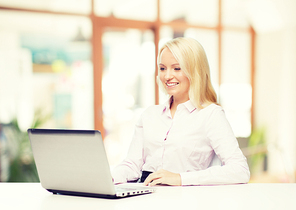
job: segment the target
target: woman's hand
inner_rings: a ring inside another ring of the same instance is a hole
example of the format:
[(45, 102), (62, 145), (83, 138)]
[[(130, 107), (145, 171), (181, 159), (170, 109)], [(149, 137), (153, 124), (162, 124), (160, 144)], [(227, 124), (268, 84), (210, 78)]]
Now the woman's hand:
[(157, 171), (153, 173), (152, 173), (148, 176), (144, 182), (144, 185), (147, 186), (147, 185), (152, 186), (159, 184), (173, 185), (180, 186), (181, 186), (181, 178), (180, 174), (170, 172), (163, 169), (161, 169)]

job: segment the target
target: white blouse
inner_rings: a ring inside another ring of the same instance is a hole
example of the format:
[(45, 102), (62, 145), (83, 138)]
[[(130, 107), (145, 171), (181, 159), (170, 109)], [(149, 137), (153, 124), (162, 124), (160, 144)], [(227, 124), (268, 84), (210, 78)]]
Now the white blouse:
[[(112, 172), (113, 178), (115, 183), (122, 183), (140, 178), (142, 171), (149, 171), (154, 172), (160, 169), (164, 169), (181, 175), (182, 185), (207, 185), (245, 183), (249, 182), (250, 174), (248, 164), (238, 145), (237, 139), (236, 139), (223, 110), (219, 105), (212, 104), (202, 109), (197, 109), (190, 100), (180, 105), (179, 103), (173, 119), (169, 107), (169, 101), (162, 105), (155, 105), (148, 108), (142, 115), (136, 126), (134, 135), (126, 159), (116, 167)], [(210, 167), (209, 166), (215, 154), (218, 156), (223, 165)]]

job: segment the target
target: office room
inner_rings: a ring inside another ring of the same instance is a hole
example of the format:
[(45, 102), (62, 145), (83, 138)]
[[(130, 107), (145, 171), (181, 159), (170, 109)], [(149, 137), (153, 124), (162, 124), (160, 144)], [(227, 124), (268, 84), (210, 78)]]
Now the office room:
[[(157, 54), (164, 43), (178, 37), (189, 37), (197, 40), (203, 46), (209, 62), (211, 79), (219, 103), (223, 109), (250, 169), (250, 179), (248, 184), (259, 190), (261, 185), (276, 186), (289, 186), (287, 192), (296, 193), (296, 110), (296, 2), (292, 0), (159, 0), (81, 0), (77, 1), (63, 0), (9, 0), (0, 0), (0, 186), (9, 189), (11, 183), (34, 184), (32, 188), (42, 189), (36, 167), (27, 131), (28, 128), (57, 129), (100, 130), (111, 170), (126, 158), (136, 125), (142, 113), (150, 106), (165, 103), (169, 98), (159, 87), (156, 77), (158, 75)], [(245, 203), (245, 208), (251, 206), (252, 200), (242, 200), (232, 203), (229, 199), (219, 203), (235, 209), (240, 201)], [(53, 198), (45, 199), (47, 205), (56, 208)], [(109, 206), (110, 199), (102, 204), (111, 210), (119, 206)], [(282, 198), (286, 203), (289, 210), (290, 198)], [(71, 197), (72, 204), (83, 205)], [(256, 198), (254, 206), (263, 207)], [(206, 193), (212, 193), (206, 186), (202, 186)], [(133, 204), (121, 203), (127, 208)], [(275, 209), (283, 203), (275, 203)], [(182, 194), (176, 191), (175, 198)], [(220, 187), (215, 192), (223, 192)], [(185, 199), (188, 202), (192, 195)], [(44, 197), (49, 195), (44, 191)], [(5, 203), (9, 205), (9, 198)], [(98, 205), (90, 201), (93, 206)], [(141, 201), (139, 196), (137, 204)], [(174, 207), (180, 207), (179, 203)]]

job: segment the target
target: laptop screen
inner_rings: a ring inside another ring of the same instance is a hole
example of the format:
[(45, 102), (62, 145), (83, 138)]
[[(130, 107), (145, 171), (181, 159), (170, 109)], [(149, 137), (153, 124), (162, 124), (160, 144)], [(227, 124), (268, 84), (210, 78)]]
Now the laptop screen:
[(108, 161), (100, 132), (96, 130), (70, 130), (60, 129), (29, 129), (28, 132), (37, 169), (41, 184), (45, 189), (69, 191), (103, 194), (115, 194), (114, 186), (112, 180)]

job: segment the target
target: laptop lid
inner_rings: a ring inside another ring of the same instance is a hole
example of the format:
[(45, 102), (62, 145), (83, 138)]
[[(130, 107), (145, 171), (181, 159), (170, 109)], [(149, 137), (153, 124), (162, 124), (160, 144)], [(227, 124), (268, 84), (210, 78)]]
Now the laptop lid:
[(100, 132), (96, 130), (69, 130), (47, 129), (28, 129), (28, 133), (38, 173), (41, 185), (46, 189), (52, 192), (66, 192), (79, 195), (79, 193), (86, 195), (97, 194), (110, 195), (115, 196), (116, 193), (114, 187), (108, 161)]

